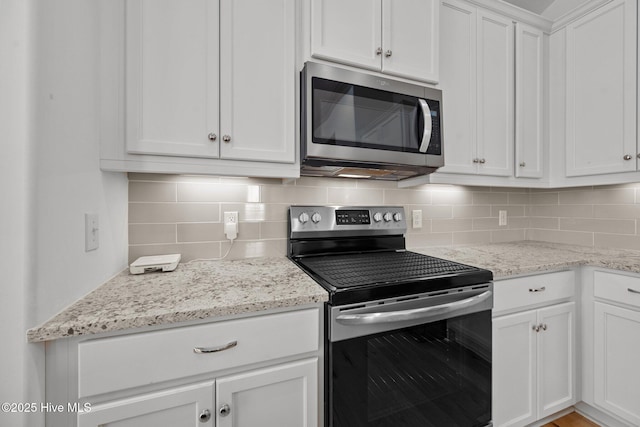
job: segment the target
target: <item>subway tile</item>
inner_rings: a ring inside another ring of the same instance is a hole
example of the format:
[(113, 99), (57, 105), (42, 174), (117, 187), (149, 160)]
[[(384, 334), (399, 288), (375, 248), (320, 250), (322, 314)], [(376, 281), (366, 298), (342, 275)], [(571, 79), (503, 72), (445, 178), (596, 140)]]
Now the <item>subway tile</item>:
[(431, 233), (409, 235), (406, 236), (406, 246), (410, 249), (414, 249), (423, 247), (444, 246), (449, 246), (453, 244), (452, 232), (433, 232)]
[(436, 232), (442, 232), (465, 231), (471, 231), (473, 228), (473, 220), (470, 218), (454, 218), (450, 219), (432, 219), (432, 230)]
[(285, 221), (278, 222), (272, 221), (267, 222), (259, 222), (259, 239), (287, 239), (287, 229), (288, 223)]
[(194, 222), (214, 222), (220, 220), (220, 205), (214, 203), (210, 204), (202, 203), (138, 203), (134, 202), (129, 204), (129, 223), (161, 223)]
[(440, 205), (436, 206), (428, 205), (423, 207), (423, 218), (429, 218), (433, 219), (444, 218), (453, 218), (453, 210), (452, 206), (448, 206)]
[(424, 189), (419, 190), (409, 189), (385, 189), (383, 203), (391, 205), (418, 204), (432, 204), (432, 191)]
[(536, 240), (557, 243), (570, 244), (586, 246), (593, 246), (594, 238), (594, 233), (571, 231), (550, 230), (536, 229), (531, 229), (527, 231), (527, 236), (528, 240)]
[(452, 206), (452, 216), (455, 218), (467, 218), (490, 217), (491, 215), (491, 206), (487, 205), (480, 205), (474, 206), (468, 205), (470, 206)]
[(159, 182), (137, 181), (129, 181), (129, 202), (177, 202), (176, 191), (176, 184), (171, 182)]
[(593, 189), (563, 192), (559, 193), (559, 204), (570, 204), (572, 205), (581, 204), (601, 205), (604, 204), (631, 204), (635, 203), (635, 190), (631, 188), (616, 188), (610, 189), (597, 188)]
[(565, 217), (588, 218), (593, 217), (593, 206), (589, 205), (530, 205), (528, 211), (528, 215), (535, 217), (539, 216), (544, 217)]
[[(299, 186), (307, 187), (340, 188), (356, 188), (358, 179), (337, 178), (307, 177), (300, 177), (294, 181), (294, 185)], [(376, 188), (375, 185), (376, 181), (370, 181), (374, 183), (371, 188)]]
[(522, 229), (516, 229), (512, 230), (497, 230), (491, 231), (491, 243), (503, 243), (508, 242), (521, 241), (525, 239), (526, 230)]
[[(286, 256), (286, 239), (276, 239), (272, 240), (240, 241), (235, 241), (226, 259), (237, 259), (261, 257), (279, 257)], [(229, 250), (230, 243), (224, 241), (221, 245), (221, 251), (223, 255)]]
[(473, 202), (473, 193), (462, 187), (455, 187), (451, 188), (432, 190), (432, 203), (435, 205), (471, 205)]
[(501, 210), (507, 211), (507, 217), (521, 217), (525, 216), (525, 206), (515, 205), (504, 205), (500, 206), (492, 205), (491, 208), (491, 216), (498, 217)]
[(263, 186), (262, 191), (262, 203), (280, 203), (292, 205), (295, 204), (322, 205), (328, 204), (328, 189), (323, 187), (286, 186), (269, 185), (271, 186)]
[(246, 185), (236, 185), (216, 183), (178, 183), (177, 188), (178, 202), (248, 202), (248, 189)]
[(487, 218), (473, 218), (473, 230), (497, 230), (501, 228), (508, 228), (505, 226), (499, 226), (498, 219), (497, 217), (491, 217)]
[(351, 206), (358, 205), (380, 205), (384, 204), (383, 191), (378, 189), (332, 188), (328, 188), (328, 204), (333, 205)]
[(145, 244), (176, 243), (176, 224), (130, 224), (128, 229), (129, 235), (129, 244)]
[(594, 246), (599, 247), (610, 247), (624, 249), (640, 250), (640, 236), (636, 235), (631, 236), (627, 235), (614, 234), (604, 233), (595, 233), (594, 240)]
[(177, 241), (181, 243), (196, 242), (208, 242), (221, 241), (226, 239), (223, 229), (223, 224), (218, 222), (219, 223), (183, 223), (177, 224)]
[(512, 192), (508, 194), (508, 204), (511, 205), (527, 205), (529, 204), (530, 196), (532, 196), (528, 193), (522, 193)]
[(454, 244), (482, 244), (491, 242), (491, 231), (467, 231), (465, 232), (453, 232), (452, 238)]
[(220, 210), (222, 213), (230, 211), (237, 211), (239, 216), (239, 221), (287, 221), (289, 204), (265, 203), (221, 203)]
[(636, 234), (636, 227), (635, 220), (631, 219), (592, 219), (570, 218), (560, 218), (560, 230), (584, 231), (593, 232), (628, 234)]
[(561, 218), (545, 217), (529, 217), (529, 228), (536, 229), (536, 228), (545, 229), (560, 229), (559, 223)]
[(629, 219), (636, 219), (640, 218), (640, 205), (595, 205), (594, 208), (594, 218), (606, 218)]
[(473, 192), (472, 195), (473, 205), (482, 205), (505, 204), (509, 204), (509, 193), (497, 193), (487, 192), (477, 193)]
[(532, 193), (530, 196), (530, 205), (555, 205), (559, 204), (559, 192), (543, 192), (541, 193)]

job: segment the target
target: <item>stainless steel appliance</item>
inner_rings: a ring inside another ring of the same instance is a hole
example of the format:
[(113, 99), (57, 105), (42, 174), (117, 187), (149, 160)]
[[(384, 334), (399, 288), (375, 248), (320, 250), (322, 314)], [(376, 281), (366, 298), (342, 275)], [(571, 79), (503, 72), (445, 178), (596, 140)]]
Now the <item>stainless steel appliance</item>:
[(491, 426), (491, 344), (492, 272), (485, 270), (405, 250), (406, 224), (402, 207), (353, 207), (291, 206), (289, 210), (288, 257), (329, 292), (326, 316), (325, 369), (325, 425), (329, 427), (472, 427)]
[(432, 172), (444, 164), (442, 129), (442, 92), (436, 89), (321, 64), (308, 62), (302, 71), (301, 90), (301, 171), (302, 175), (361, 177), (389, 180), (399, 180)]

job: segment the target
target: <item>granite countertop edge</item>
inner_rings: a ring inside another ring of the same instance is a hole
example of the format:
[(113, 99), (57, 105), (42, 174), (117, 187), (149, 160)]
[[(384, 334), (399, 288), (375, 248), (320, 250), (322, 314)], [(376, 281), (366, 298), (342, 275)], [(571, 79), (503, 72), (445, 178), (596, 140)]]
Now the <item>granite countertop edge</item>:
[[(201, 261), (181, 264), (175, 272), (132, 275), (126, 270), (71, 305), (43, 324), (27, 331), (27, 341), (32, 342), (50, 341), (60, 338), (127, 330), (151, 326), (172, 325), (184, 322), (260, 312), (265, 310), (292, 307), (328, 301), (328, 293), (286, 257), (220, 261)], [(514, 276), (586, 266), (591, 266), (640, 274), (640, 250), (610, 249), (531, 241), (516, 242), (438, 247), (429, 247), (410, 249), (417, 252), (483, 268), (492, 271), (496, 280)]]

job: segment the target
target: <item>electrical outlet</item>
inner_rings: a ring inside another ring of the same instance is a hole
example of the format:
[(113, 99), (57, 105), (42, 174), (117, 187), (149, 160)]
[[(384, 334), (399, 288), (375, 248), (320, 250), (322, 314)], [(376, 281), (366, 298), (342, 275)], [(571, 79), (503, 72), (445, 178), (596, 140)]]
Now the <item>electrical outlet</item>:
[(238, 233), (238, 212), (236, 211), (234, 212), (224, 212), (224, 229), (225, 235), (228, 239), (233, 240), (237, 237)]
[(415, 228), (422, 228), (422, 210), (413, 210), (412, 213), (412, 227)]
[(99, 218), (98, 214), (93, 214), (85, 213), (85, 252), (87, 252), (98, 249), (99, 245)]
[(506, 226), (507, 224), (507, 211), (505, 210), (500, 210), (499, 213), (499, 226)]

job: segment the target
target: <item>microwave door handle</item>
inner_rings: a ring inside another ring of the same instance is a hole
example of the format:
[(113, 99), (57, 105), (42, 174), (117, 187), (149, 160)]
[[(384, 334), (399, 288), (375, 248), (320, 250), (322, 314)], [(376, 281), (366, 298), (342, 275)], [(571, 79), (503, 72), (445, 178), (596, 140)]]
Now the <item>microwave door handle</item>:
[(431, 111), (427, 102), (423, 99), (418, 99), (418, 104), (423, 115), (424, 126), (421, 143), (419, 149), (420, 153), (426, 153), (431, 139), (432, 127)]

